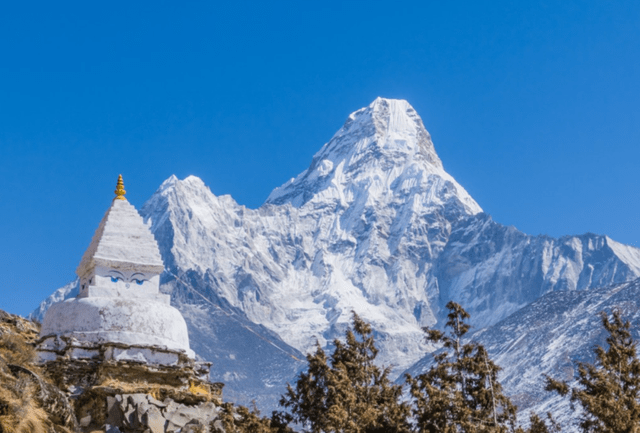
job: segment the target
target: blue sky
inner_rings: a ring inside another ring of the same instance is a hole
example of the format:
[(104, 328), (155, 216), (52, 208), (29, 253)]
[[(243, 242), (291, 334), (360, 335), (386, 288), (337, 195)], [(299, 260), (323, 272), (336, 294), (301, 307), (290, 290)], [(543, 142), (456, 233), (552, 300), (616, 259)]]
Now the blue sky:
[(445, 167), (495, 220), (530, 234), (562, 235), (595, 232), (640, 247), (640, 179), (640, 3), (632, 1), (431, 2), (423, 1), (224, 2), (4, 2), (0, 9), (0, 177), (2, 181), (0, 256), (0, 309), (25, 315), (54, 290), (72, 279), (77, 265), (110, 201), (118, 173), (124, 174), (129, 200), (139, 208), (167, 176), (198, 175), (218, 195), (229, 194), (247, 207), (259, 207), (271, 190), (306, 168), (313, 154), (338, 130), (349, 113), (369, 104), (376, 96), (407, 99), (421, 115)]

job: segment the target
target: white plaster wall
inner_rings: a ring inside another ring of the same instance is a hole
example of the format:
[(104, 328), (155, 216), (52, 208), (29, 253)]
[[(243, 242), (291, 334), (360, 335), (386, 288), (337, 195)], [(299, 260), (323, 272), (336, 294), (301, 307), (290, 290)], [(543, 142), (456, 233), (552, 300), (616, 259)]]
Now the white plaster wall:
[(72, 337), (81, 342), (83, 341), (96, 343), (117, 342), (130, 345), (153, 346), (163, 346), (168, 349), (185, 351), (189, 357), (194, 358), (194, 352), (190, 349), (186, 323), (178, 310), (169, 305), (150, 299), (136, 298), (88, 297), (68, 300), (51, 306), (44, 319), (40, 335), (45, 336), (54, 334)]
[(141, 348), (135, 347), (125, 348), (109, 347), (105, 352), (105, 359), (111, 359), (119, 361), (134, 361), (143, 362), (148, 364), (171, 365), (179, 365), (179, 357), (177, 353), (159, 351), (151, 348)]
[(156, 298), (159, 302), (168, 303), (168, 296), (159, 293), (159, 284), (160, 278), (157, 273), (145, 272), (134, 270), (115, 269), (100, 266), (96, 266), (91, 273), (81, 279), (80, 285), (80, 289), (78, 297), (82, 298), (87, 297), (114, 297), (137, 298)]

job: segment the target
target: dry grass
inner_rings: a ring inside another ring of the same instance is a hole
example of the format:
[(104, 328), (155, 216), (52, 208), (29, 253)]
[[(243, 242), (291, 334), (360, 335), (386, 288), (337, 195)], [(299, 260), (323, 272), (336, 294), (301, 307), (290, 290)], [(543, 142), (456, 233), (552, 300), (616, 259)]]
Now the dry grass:
[(35, 348), (31, 345), (26, 343), (24, 339), (19, 334), (9, 333), (8, 332), (0, 336), (0, 355), (5, 363), (23, 366), (33, 366), (36, 356)]
[(0, 432), (7, 433), (45, 433), (49, 431), (52, 426), (48, 419), (48, 414), (41, 408), (37, 402), (37, 388), (31, 379), (22, 374), (17, 378), (2, 371), (0, 378)]
[[(37, 403), (38, 389), (31, 378), (24, 374), (15, 375), (8, 365), (17, 365), (23, 367), (32, 366), (36, 356), (34, 347), (26, 342), (25, 338), (21, 336), (16, 324), (16, 320), (11, 321), (3, 320), (0, 330), (0, 433), (46, 433), (49, 429), (46, 412)], [(12, 317), (4, 315), (3, 319)]]
[(38, 334), (38, 326), (34, 323), (22, 318), (0, 311), (0, 433), (33, 433), (72, 432), (66, 428), (51, 422), (51, 415), (39, 404), (42, 382), (50, 382), (43, 377), (41, 369), (36, 365), (36, 353), (34, 344)]
[(118, 393), (125, 394), (145, 393), (149, 394), (155, 398), (160, 398), (165, 387), (157, 385), (150, 385), (143, 381), (137, 381), (125, 382), (110, 378), (101, 382), (96, 388), (109, 388), (118, 390)]

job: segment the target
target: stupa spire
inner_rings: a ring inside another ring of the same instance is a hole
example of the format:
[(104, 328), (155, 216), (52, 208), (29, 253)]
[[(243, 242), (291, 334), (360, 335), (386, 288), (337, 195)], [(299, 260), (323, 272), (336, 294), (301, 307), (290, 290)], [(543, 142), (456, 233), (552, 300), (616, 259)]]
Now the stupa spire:
[(126, 198), (124, 197), (126, 193), (124, 186), (122, 175), (120, 174), (118, 177), (117, 184), (115, 192), (116, 196), (113, 200), (122, 200), (126, 201)]

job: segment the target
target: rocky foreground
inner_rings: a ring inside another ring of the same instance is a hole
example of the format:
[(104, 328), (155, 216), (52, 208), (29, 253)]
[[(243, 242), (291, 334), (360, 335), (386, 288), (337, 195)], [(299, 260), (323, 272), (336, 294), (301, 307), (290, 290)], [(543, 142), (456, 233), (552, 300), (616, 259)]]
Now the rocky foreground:
[(222, 385), (198, 380), (196, 372), (185, 369), (178, 371), (164, 371), (161, 367), (133, 362), (104, 362), (99, 359), (80, 361), (64, 360), (42, 366), (36, 362), (35, 346), (38, 340), (39, 324), (0, 310), (0, 432), (58, 432), (163, 433), (172, 432), (187, 433), (220, 432), (224, 431), (220, 417), (222, 409)]

